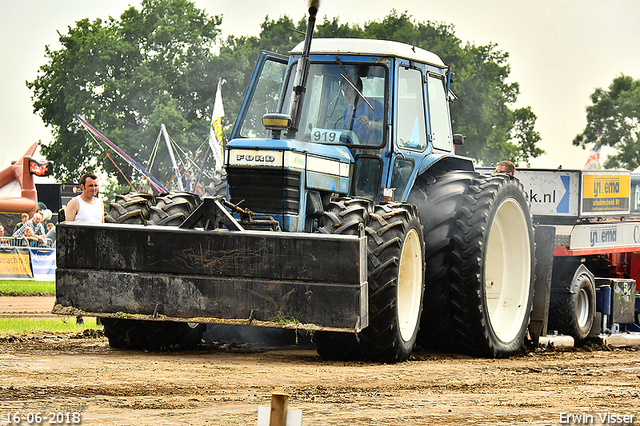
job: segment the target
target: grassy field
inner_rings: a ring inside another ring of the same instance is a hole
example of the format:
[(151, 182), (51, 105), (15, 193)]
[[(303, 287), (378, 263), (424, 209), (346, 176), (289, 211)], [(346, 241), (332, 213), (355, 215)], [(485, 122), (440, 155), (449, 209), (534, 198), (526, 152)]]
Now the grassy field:
[[(0, 318), (0, 335), (25, 334), (43, 332), (63, 333), (76, 332), (81, 332), (85, 329), (101, 329), (101, 326), (96, 325), (96, 319), (88, 317), (84, 319), (84, 325), (76, 325), (76, 317), (60, 317), (55, 319), (47, 318)], [(0, 280), (0, 296), (55, 296), (55, 282), (51, 281), (21, 280)]]
[(76, 325), (76, 317), (61, 317), (54, 319), (40, 319), (18, 318), (0, 318), (0, 335), (27, 334), (41, 332), (63, 333), (76, 332), (81, 332), (85, 329), (102, 329), (102, 326), (97, 326), (95, 318), (88, 317), (84, 318), (84, 325)]
[(84, 318), (84, 325), (76, 325), (76, 317), (62, 317), (53, 319), (45, 318), (0, 318), (0, 336), (4, 335), (19, 334), (26, 334), (43, 332), (58, 333), (67, 333), (82, 332), (84, 329), (89, 328), (97, 330), (101, 330), (102, 326), (96, 325), (96, 318)]
[(20, 280), (19, 280), (0, 280), (0, 296), (55, 296), (55, 282), (51, 281)]

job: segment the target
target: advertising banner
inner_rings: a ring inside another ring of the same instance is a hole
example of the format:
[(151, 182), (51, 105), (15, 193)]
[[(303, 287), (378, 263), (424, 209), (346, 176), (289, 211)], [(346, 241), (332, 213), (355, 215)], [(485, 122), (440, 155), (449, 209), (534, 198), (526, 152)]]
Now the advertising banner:
[(33, 279), (33, 275), (30, 263), (30, 254), (28, 248), (10, 247), (2, 247), (0, 250), (0, 279)]
[(583, 215), (619, 214), (628, 215), (630, 212), (630, 176), (629, 172), (609, 172), (605, 174), (601, 173), (584, 171), (583, 174), (583, 180), (582, 185), (583, 189), (582, 208), (581, 210)]
[(55, 281), (56, 257), (56, 253), (55, 249), (35, 249), (30, 249), (33, 274), (34, 280), (45, 281)]

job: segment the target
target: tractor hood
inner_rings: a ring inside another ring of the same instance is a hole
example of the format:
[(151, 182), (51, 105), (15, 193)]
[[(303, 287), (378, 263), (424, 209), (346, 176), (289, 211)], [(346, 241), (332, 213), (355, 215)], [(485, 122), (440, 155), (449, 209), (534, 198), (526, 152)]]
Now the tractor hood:
[(236, 139), (227, 144), (227, 165), (233, 167), (249, 167), (253, 166), (293, 168), (310, 170), (310, 167), (325, 167), (315, 171), (329, 173), (348, 178), (351, 164), (355, 160), (347, 147), (335, 145), (326, 145), (283, 139)]

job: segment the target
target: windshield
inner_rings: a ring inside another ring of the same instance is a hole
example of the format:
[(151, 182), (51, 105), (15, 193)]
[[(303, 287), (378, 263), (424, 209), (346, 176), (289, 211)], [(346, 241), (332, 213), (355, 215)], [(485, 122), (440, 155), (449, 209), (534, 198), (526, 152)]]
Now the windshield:
[[(383, 133), (385, 117), (385, 102), (386, 74), (385, 67), (380, 65), (361, 64), (355, 65), (336, 62), (331, 64), (311, 64), (308, 77), (303, 107), (296, 139), (310, 142), (334, 144), (350, 144), (378, 146), (383, 145)], [(283, 102), (283, 112), (288, 113), (294, 77), (290, 75)]]

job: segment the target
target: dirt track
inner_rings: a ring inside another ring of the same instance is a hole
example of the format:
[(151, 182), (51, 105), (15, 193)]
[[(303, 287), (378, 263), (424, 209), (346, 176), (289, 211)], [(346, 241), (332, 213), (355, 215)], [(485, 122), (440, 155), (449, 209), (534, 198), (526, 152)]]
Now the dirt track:
[(81, 412), (83, 425), (256, 425), (258, 405), (269, 405), (271, 392), (284, 391), (291, 394), (290, 408), (303, 409), (303, 425), (452, 425), (525, 424), (550, 425), (569, 424), (567, 415), (592, 415), (591, 424), (605, 424), (598, 415), (633, 416), (633, 424), (640, 424), (640, 354), (636, 349), (609, 350), (605, 348), (559, 351), (535, 351), (506, 360), (480, 359), (417, 350), (409, 362), (397, 365), (382, 365), (363, 362), (323, 362), (317, 355), (312, 345), (253, 350), (246, 345), (210, 344), (192, 352), (152, 353), (113, 350), (100, 332), (86, 330), (86, 334), (10, 336), (0, 337), (0, 424), (7, 424), (7, 413), (66, 413)]
[(214, 425), (256, 425), (258, 405), (269, 405), (271, 392), (278, 390), (291, 393), (290, 408), (302, 408), (304, 425), (444, 425), (469, 424), (524, 424), (561, 425), (561, 413), (594, 415), (594, 424), (602, 424), (597, 414), (634, 415), (634, 424), (640, 414), (640, 358), (636, 350), (560, 352), (536, 352), (506, 360), (478, 359), (419, 351), (410, 361), (399, 365), (381, 365), (362, 362), (322, 362), (312, 347), (259, 350), (211, 345), (188, 353), (149, 353), (112, 350), (105, 339), (95, 332), (84, 335), (46, 335), (0, 338), (0, 424), (6, 421), (8, 412), (82, 412), (84, 425), (171, 425), (175, 424)]
[(0, 317), (45, 317), (54, 318), (55, 316), (50, 314), (55, 302), (55, 297), (12, 297), (2, 296), (0, 299)]

